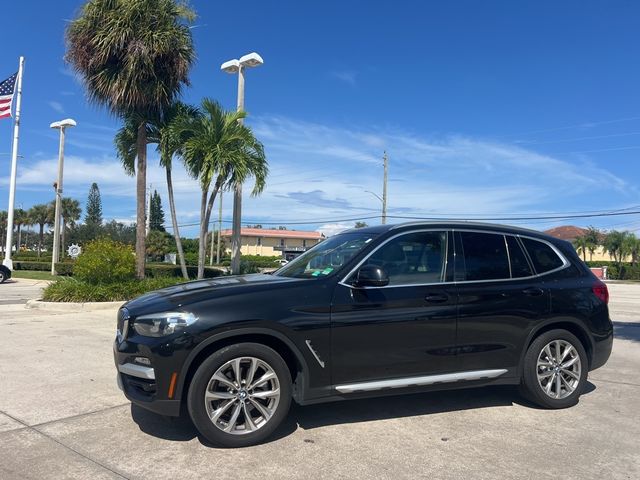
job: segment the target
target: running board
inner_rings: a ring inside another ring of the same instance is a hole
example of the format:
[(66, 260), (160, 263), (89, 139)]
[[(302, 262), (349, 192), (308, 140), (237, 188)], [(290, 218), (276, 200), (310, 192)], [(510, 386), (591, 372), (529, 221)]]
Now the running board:
[(385, 389), (402, 388), (416, 386), (424, 386), (442, 383), (449, 383), (461, 381), (467, 381), (496, 378), (506, 373), (507, 369), (495, 369), (493, 370), (486, 370), (472, 371), (405, 378), (386, 380), (340, 385), (335, 387), (338, 392), (343, 393), (350, 393)]

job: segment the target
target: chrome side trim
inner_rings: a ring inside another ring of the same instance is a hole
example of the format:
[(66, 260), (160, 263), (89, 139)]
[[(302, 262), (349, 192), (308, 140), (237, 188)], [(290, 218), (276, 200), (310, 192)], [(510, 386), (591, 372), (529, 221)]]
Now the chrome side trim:
[(442, 383), (449, 383), (461, 381), (467, 381), (497, 378), (508, 371), (505, 369), (496, 369), (492, 370), (484, 370), (460, 372), (447, 374), (441, 374), (425, 376), (394, 379), (341, 385), (335, 387), (338, 392), (343, 393), (349, 393), (360, 392), (416, 386), (424, 386)]
[(153, 368), (135, 364), (131, 363), (126, 363), (124, 364), (118, 365), (118, 371), (127, 375), (133, 376), (149, 380), (155, 380), (155, 373)]
[(310, 340), (305, 340), (305, 342), (310, 351), (322, 368), (325, 368), (325, 364), (319, 357), (319, 356), (313, 347)]

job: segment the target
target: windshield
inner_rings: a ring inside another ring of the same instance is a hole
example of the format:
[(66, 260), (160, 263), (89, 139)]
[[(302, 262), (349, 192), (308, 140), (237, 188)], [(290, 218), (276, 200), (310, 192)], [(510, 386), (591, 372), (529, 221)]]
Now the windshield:
[(315, 278), (324, 277), (338, 271), (355, 255), (371, 242), (375, 236), (370, 233), (350, 232), (333, 236), (323, 241), (290, 262), (275, 272), (273, 275), (296, 278)]

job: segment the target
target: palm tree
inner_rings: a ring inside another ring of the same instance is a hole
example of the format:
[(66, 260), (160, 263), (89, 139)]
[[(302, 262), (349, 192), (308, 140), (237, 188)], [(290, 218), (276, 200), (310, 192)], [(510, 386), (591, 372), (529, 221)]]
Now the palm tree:
[(60, 244), (62, 252), (60, 258), (65, 258), (65, 232), (67, 227), (73, 227), (80, 218), (81, 212), (80, 201), (66, 197), (61, 198), (61, 215), (62, 219), (61, 232), (61, 240)]
[(624, 249), (631, 258), (631, 262), (632, 266), (635, 266), (638, 260), (638, 256), (640, 255), (640, 239), (636, 237), (634, 233), (629, 232), (624, 240)]
[(588, 248), (588, 240), (585, 234), (580, 236), (576, 237), (573, 242), (573, 245), (577, 252), (582, 255), (584, 263), (585, 261), (586, 263), (586, 252)]
[(195, 18), (194, 12), (175, 0), (89, 0), (83, 7), (79, 16), (69, 24), (66, 33), (67, 48), (66, 59), (83, 79), (90, 101), (105, 106), (115, 115), (128, 118), (135, 122), (136, 133), (137, 177), (136, 188), (137, 210), (136, 252), (136, 270), (138, 278), (144, 278), (145, 254), (145, 214), (147, 125), (150, 120), (160, 116), (179, 94), (182, 86), (188, 84), (188, 72), (195, 58), (192, 37), (188, 23)]
[(595, 227), (589, 226), (585, 234), (586, 240), (586, 247), (589, 252), (590, 256), (590, 260), (592, 260), (593, 255), (602, 242), (602, 233)]
[(204, 278), (204, 268), (207, 230), (214, 201), (219, 191), (240, 185), (249, 177), (255, 178), (255, 185), (251, 195), (257, 195), (263, 191), (268, 171), (263, 145), (255, 137), (250, 129), (238, 122), (247, 115), (243, 112), (227, 112), (214, 100), (204, 99), (201, 106), (200, 114), (194, 117), (177, 120), (172, 127), (176, 136), (183, 145), (181, 152), (189, 173), (201, 183), (201, 213), (199, 239), (198, 278)]
[[(174, 156), (179, 153), (182, 145), (170, 126), (179, 118), (183, 119), (193, 117), (198, 114), (198, 109), (180, 102), (175, 102), (164, 111), (162, 116), (147, 124), (147, 142), (157, 144), (157, 150), (160, 156), (160, 164), (165, 170), (166, 176), (170, 211), (175, 242), (181, 269), (184, 279), (189, 280), (177, 219), (172, 178), (172, 161)], [(117, 153), (121, 160), (126, 172), (132, 175), (134, 171), (137, 135), (135, 122), (126, 118), (124, 124), (115, 136), (115, 144)]]
[(7, 218), (7, 211), (2, 210), (4, 211), (0, 211), (0, 252), (4, 252), (5, 247), (6, 243), (6, 236), (7, 232), (6, 228), (8, 219)]
[(28, 225), (29, 219), (27, 212), (21, 208), (19, 208), (14, 210), (14, 225), (16, 228), (16, 253), (20, 252), (21, 240), (21, 227), (24, 225)]
[(624, 232), (613, 230), (606, 235), (604, 243), (604, 248), (612, 257), (617, 264), (619, 269), (621, 267), (624, 259), (629, 254), (628, 249), (628, 243), (626, 238), (630, 233), (625, 231)]
[(53, 220), (53, 210), (51, 204), (38, 204), (31, 207), (28, 213), (32, 223), (39, 225), (39, 236), (37, 254), (38, 258), (40, 257), (44, 238), (44, 226), (47, 224), (51, 224)]

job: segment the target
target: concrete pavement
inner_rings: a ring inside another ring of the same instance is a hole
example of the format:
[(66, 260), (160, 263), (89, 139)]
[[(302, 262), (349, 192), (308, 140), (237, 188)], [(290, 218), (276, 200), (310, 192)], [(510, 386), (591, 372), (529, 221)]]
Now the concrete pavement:
[(13, 278), (0, 285), (0, 307), (3, 305), (24, 304), (31, 299), (40, 298), (42, 290), (47, 286), (49, 282), (44, 280), (37, 280), (18, 278)]
[(606, 366), (590, 374), (590, 386), (577, 407), (559, 411), (540, 410), (523, 403), (511, 388), (499, 387), (382, 398), (292, 408), (288, 421), (269, 443), (244, 449), (215, 449), (205, 443), (187, 419), (167, 420), (130, 405), (116, 387), (111, 348), (115, 326), (115, 311), (49, 312), (45, 310), (26, 310), (19, 305), (0, 306), (0, 329), (0, 479), (123, 478), (241, 478), (245, 479), (298, 478), (417, 478), (488, 479), (493, 478), (640, 479), (640, 313), (640, 285), (611, 284), (611, 314), (617, 325), (613, 355)]

